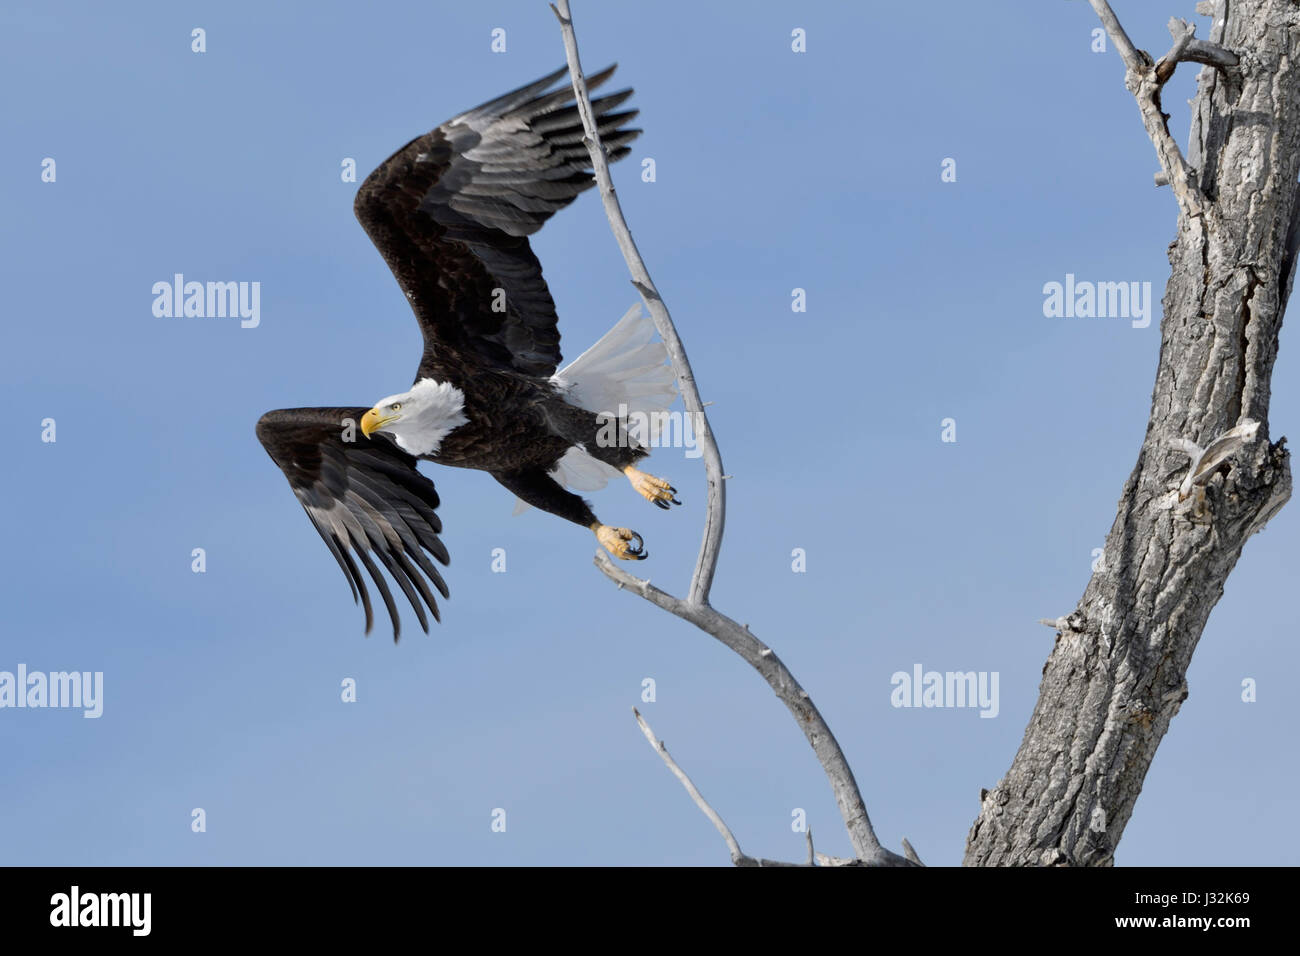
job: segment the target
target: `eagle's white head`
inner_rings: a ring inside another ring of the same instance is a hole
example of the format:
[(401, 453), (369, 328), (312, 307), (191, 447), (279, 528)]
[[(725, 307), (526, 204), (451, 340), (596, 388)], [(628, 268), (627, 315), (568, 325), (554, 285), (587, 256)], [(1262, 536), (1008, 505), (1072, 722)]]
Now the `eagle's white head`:
[(416, 456), (436, 454), (446, 435), (469, 420), (464, 413), (464, 393), (450, 384), (427, 378), (421, 380), (409, 391), (384, 398), (361, 417), (361, 429), (367, 437), (379, 431), (391, 436), (403, 451)]

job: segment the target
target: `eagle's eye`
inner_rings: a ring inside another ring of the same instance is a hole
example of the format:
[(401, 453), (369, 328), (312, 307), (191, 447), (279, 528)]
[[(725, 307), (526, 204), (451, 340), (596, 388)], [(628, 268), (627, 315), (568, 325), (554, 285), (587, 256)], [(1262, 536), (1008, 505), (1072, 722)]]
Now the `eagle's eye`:
[(399, 402), (398, 403), (394, 403), (389, 407), (394, 411), (398, 411), (401, 407), (401, 403)]

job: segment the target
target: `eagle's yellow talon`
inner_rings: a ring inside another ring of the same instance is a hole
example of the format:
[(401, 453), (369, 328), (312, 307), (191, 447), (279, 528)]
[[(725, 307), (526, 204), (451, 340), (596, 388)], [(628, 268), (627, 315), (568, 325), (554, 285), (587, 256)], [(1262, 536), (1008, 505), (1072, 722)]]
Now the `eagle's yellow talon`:
[(622, 560), (644, 560), (649, 554), (644, 549), (644, 542), (639, 534), (626, 528), (618, 528), (602, 524), (591, 526), (600, 544), (614, 556)]
[(672, 505), (680, 505), (680, 501), (675, 498), (676, 490), (667, 481), (639, 470), (633, 466), (629, 466), (623, 470), (634, 489), (649, 501), (662, 509), (667, 509)]

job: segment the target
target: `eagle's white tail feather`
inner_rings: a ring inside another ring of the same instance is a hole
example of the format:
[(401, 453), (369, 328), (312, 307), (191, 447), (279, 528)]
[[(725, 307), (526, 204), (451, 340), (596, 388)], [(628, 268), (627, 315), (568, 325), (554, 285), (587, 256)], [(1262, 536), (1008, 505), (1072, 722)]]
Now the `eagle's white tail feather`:
[(554, 474), (570, 490), (582, 492), (593, 491), (604, 488), (610, 479), (617, 479), (620, 474), (615, 468), (594, 458), (577, 446), (573, 446), (566, 453), (557, 465)]
[(656, 330), (637, 302), (611, 330), (590, 348), (553, 377), (553, 381), (567, 392), (572, 403), (592, 411), (618, 413), (620, 404), (627, 404), (629, 412), (665, 411), (676, 397), (675, 373), (667, 363), (667, 352), (662, 342), (651, 342)]
[[(551, 378), (565, 392), (570, 403), (591, 411), (618, 414), (625, 405), (627, 414), (641, 413), (647, 416), (651, 442), (656, 439), (665, 418), (652, 413), (664, 413), (677, 397), (676, 377), (662, 342), (651, 341), (655, 333), (654, 324), (638, 302), (596, 343)], [(562, 485), (579, 492), (595, 491), (605, 487), (609, 480), (620, 475), (616, 469), (592, 457), (579, 446), (568, 449), (551, 473)], [(528, 505), (517, 499), (515, 515), (527, 510)]]

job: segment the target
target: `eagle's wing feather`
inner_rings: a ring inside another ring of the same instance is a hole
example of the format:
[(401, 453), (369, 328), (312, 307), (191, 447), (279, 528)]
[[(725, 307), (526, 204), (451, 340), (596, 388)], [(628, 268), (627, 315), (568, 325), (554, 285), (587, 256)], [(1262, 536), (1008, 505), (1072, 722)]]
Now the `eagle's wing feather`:
[[(420, 322), (425, 342), (425, 362), (449, 349), (467, 362), (541, 376), (554, 374), (561, 357), (555, 305), (527, 237), (541, 228), (547, 219), (595, 182), (571, 86), (546, 93), (567, 71), (562, 69), (451, 119), (397, 151), (368, 177), (358, 191), (354, 205), (357, 218), (394, 273)], [(623, 157), (640, 130), (623, 128), (637, 111), (614, 112), (633, 92), (627, 89), (592, 101), (598, 127), (612, 161)], [(587, 79), (594, 90), (614, 72), (613, 66)]]
[(416, 470), (416, 460), (380, 433), (369, 439), (358, 428), (366, 408), (300, 408), (268, 412), (257, 423), (257, 437), (288, 479), (294, 493), (347, 578), (354, 598), (363, 604), (368, 634), (374, 621), (369, 592), (357, 561), (372, 578), (392, 620), (395, 641), (400, 635), (400, 619), (388, 584), (372, 557), (387, 570), (409, 601), (426, 633), (429, 628), (425, 605), (437, 621), (441, 615), (430, 584), (447, 599), (449, 590), (429, 555), (445, 566), (450, 558), (440, 538), (439, 499), (433, 482)]

